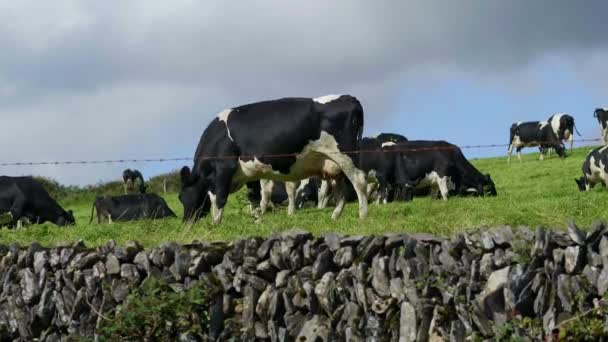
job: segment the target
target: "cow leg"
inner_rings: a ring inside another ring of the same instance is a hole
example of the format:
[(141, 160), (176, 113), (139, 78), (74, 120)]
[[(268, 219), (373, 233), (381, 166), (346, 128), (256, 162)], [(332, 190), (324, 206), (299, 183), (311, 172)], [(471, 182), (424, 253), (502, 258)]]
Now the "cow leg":
[(265, 214), (269, 204), (272, 191), (274, 186), (274, 182), (272, 180), (264, 179), (260, 179), (261, 195), (260, 205), (261, 215)]
[(448, 180), (447, 176), (443, 176), (445, 177), (439, 177), (437, 183), (437, 184), (443, 200), (446, 201), (448, 200), (449, 189), (448, 186)]
[(512, 153), (513, 149), (513, 144), (510, 144), (508, 148), (508, 164), (510, 164), (511, 160)]
[(520, 163), (522, 162), (521, 152), (521, 148), (518, 147), (516, 153), (517, 151), (517, 156)]
[[(359, 205), (359, 218), (365, 218), (368, 210), (367, 196), (366, 192), (367, 186), (366, 174), (362, 171), (356, 168), (352, 160), (349, 156), (342, 154), (331, 154), (330, 158), (339, 165), (345, 175), (351, 182), (357, 194)], [(345, 190), (341, 196), (344, 197)]]
[(343, 210), (346, 201), (345, 196), (346, 185), (346, 181), (342, 175), (337, 182), (334, 192), (335, 202), (336, 200), (336, 206), (332, 214), (332, 219), (338, 219), (341, 214)]
[(295, 199), (296, 191), (298, 184), (295, 182), (285, 182), (285, 187), (288, 198), (288, 215), (290, 216), (294, 215), (295, 211)]
[[(232, 179), (237, 167), (232, 167), (224, 167), (220, 169), (216, 169), (215, 192), (210, 191), (208, 192), (211, 202), (211, 206), (214, 225), (219, 225), (221, 222), (225, 205), (226, 205), (227, 199), (231, 189)], [(240, 187), (233, 189), (236, 192)]]
[(108, 224), (113, 224), (113, 221), (110, 213), (108, 213), (107, 216), (107, 220)]
[(328, 202), (329, 182), (326, 180), (321, 180), (321, 185), (318, 190), (317, 197), (318, 195), (318, 200), (317, 207), (318, 209), (322, 209), (326, 207)]
[(602, 138), (604, 145), (607, 145), (608, 143), (608, 127), (604, 129), (602, 129)]

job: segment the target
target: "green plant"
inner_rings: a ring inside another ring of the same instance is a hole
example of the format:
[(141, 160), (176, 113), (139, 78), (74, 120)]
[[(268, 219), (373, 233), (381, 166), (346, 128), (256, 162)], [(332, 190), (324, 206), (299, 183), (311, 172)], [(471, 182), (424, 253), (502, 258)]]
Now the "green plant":
[(148, 277), (141, 286), (128, 296), (120, 307), (109, 317), (105, 317), (98, 331), (101, 340), (106, 341), (116, 340), (125, 341), (153, 340), (164, 341), (175, 340), (182, 333), (190, 333), (202, 338), (207, 333), (209, 320), (208, 316), (210, 299), (214, 297), (208, 286), (201, 281), (187, 291), (175, 292), (165, 282)]

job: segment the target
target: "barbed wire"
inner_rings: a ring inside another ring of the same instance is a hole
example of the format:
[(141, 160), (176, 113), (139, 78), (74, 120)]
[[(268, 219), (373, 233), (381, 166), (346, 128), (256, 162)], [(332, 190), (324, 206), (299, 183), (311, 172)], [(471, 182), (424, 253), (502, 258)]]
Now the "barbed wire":
[[(30, 166), (53, 165), (75, 165), (98, 164), (144, 163), (154, 163), (201, 160), (211, 160), (246, 159), (291, 158), (299, 156), (301, 152), (297, 153), (269, 154), (242, 155), (220, 156), (209, 156), (200, 158), (184, 157), (169, 158), (121, 159), (95, 160), (57, 161), (25, 162), (0, 162), (0, 167), (13, 166)], [(476, 149), (489, 148), (508, 147), (512, 144), (496, 144), (474, 145), (450, 146), (417, 147), (409, 148), (398, 148), (399, 144), (385, 146), (390, 148), (346, 151), (334, 152), (345, 154), (378, 153), (420, 152), (437, 150), (460, 149)], [(577, 143), (594, 142), (599, 142), (603, 140), (596, 137), (592, 139), (576, 139), (573, 141)], [(555, 144), (555, 141), (540, 142), (536, 141), (532, 144), (539, 145), (548, 145)]]

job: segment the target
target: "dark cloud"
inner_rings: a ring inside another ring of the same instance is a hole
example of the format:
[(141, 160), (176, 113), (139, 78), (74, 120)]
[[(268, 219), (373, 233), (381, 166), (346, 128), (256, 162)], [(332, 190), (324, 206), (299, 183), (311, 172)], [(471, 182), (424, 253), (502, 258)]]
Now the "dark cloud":
[[(192, 153), (203, 127), (216, 112), (228, 106), (284, 96), (317, 96), (330, 93), (351, 93), (360, 97), (370, 118), (367, 131), (376, 131), (382, 128), (383, 121), (398, 113), (400, 86), (418, 80), (461, 72), (487, 79), (498, 78), (515, 84), (530, 83), (512, 75), (524, 72), (535, 61), (554, 56), (583, 63), (575, 69), (580, 76), (602, 82), (593, 71), (604, 69), (599, 58), (608, 45), (608, 22), (603, 18), (608, 9), (608, 1), (587, 1), (583, 4), (567, 0), (525, 1), (375, 1), (353, 0), (292, 2), (255, 0), (236, 4), (225, 1), (203, 1), (178, 0), (169, 2), (138, 1), (113, 3), (94, 1), (14, 1), (0, 4), (0, 113), (3, 129), (20, 133), (28, 139), (17, 139), (12, 135), (2, 135), (0, 143), (17, 147), (0, 152), (0, 160), (91, 158), (129, 155), (144, 156), (181, 151)], [(53, 169), (52, 175), (70, 183), (92, 182), (115, 174), (115, 169), (76, 175), (74, 170)]]

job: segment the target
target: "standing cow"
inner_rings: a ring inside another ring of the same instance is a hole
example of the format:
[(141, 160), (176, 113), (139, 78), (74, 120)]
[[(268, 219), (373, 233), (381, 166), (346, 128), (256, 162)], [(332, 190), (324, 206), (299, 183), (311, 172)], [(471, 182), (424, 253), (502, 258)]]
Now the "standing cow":
[(594, 112), (594, 117), (597, 119), (602, 131), (602, 140), (604, 145), (608, 144), (608, 108), (597, 108)]
[(13, 226), (18, 225), (21, 220), (26, 220), (35, 223), (43, 223), (49, 221), (59, 226), (75, 225), (75, 220), (71, 210), (66, 211), (52, 198), (39, 181), (31, 177), (18, 177), (0, 176), (0, 213), (7, 213), (4, 217), (8, 222), (9, 226)]
[(608, 146), (602, 146), (594, 149), (589, 152), (582, 166), (582, 170), (583, 176), (575, 180), (580, 191), (588, 191), (598, 183), (604, 186), (608, 183)]
[(127, 168), (122, 175), (123, 179), (124, 193), (126, 194), (135, 187), (136, 182), (139, 182), (138, 192), (142, 194), (145, 193), (147, 187), (145, 183), (142, 175), (140, 171), (136, 169), (132, 170)]
[(510, 163), (513, 149), (514, 147), (517, 152), (517, 156), (520, 162), (522, 161), (521, 156), (521, 150), (525, 147), (539, 146), (540, 150), (540, 160), (543, 160), (548, 148), (553, 148), (559, 156), (563, 158), (565, 154), (563, 145), (554, 130), (551, 124), (546, 121), (541, 122), (537, 121), (530, 122), (518, 122), (512, 125), (510, 129), (510, 136), (508, 152), (508, 163)]
[[(557, 137), (560, 142), (565, 141), (570, 141), (570, 149), (572, 152), (574, 139), (574, 134), (575, 130), (580, 137), (580, 134), (576, 128), (574, 118), (566, 113), (559, 113), (557, 114), (551, 115), (547, 121), (551, 126), (554, 133)], [(547, 146), (550, 148), (552, 146)]]
[[(326, 178), (339, 178), (341, 183), (345, 184), (343, 174), (354, 184), (359, 200), (359, 215), (362, 219), (367, 213), (366, 176), (353, 162), (352, 152), (357, 150), (363, 129), (363, 109), (358, 100), (350, 95), (330, 95), (318, 98), (286, 98), (249, 104), (222, 111), (208, 126), (203, 133), (194, 156), (194, 165), (192, 171), (186, 166), (180, 171), (182, 187), (179, 197), (184, 207), (184, 220), (199, 219), (209, 212), (203, 208), (206, 202), (210, 201), (214, 225), (220, 223), (228, 196), (249, 182), (261, 179), (268, 179), (286, 182), (286, 190), (290, 199), (288, 213), (293, 215), (296, 186), (293, 182), (316, 175)], [(342, 195), (331, 217), (337, 219), (343, 210), (345, 202)]]

